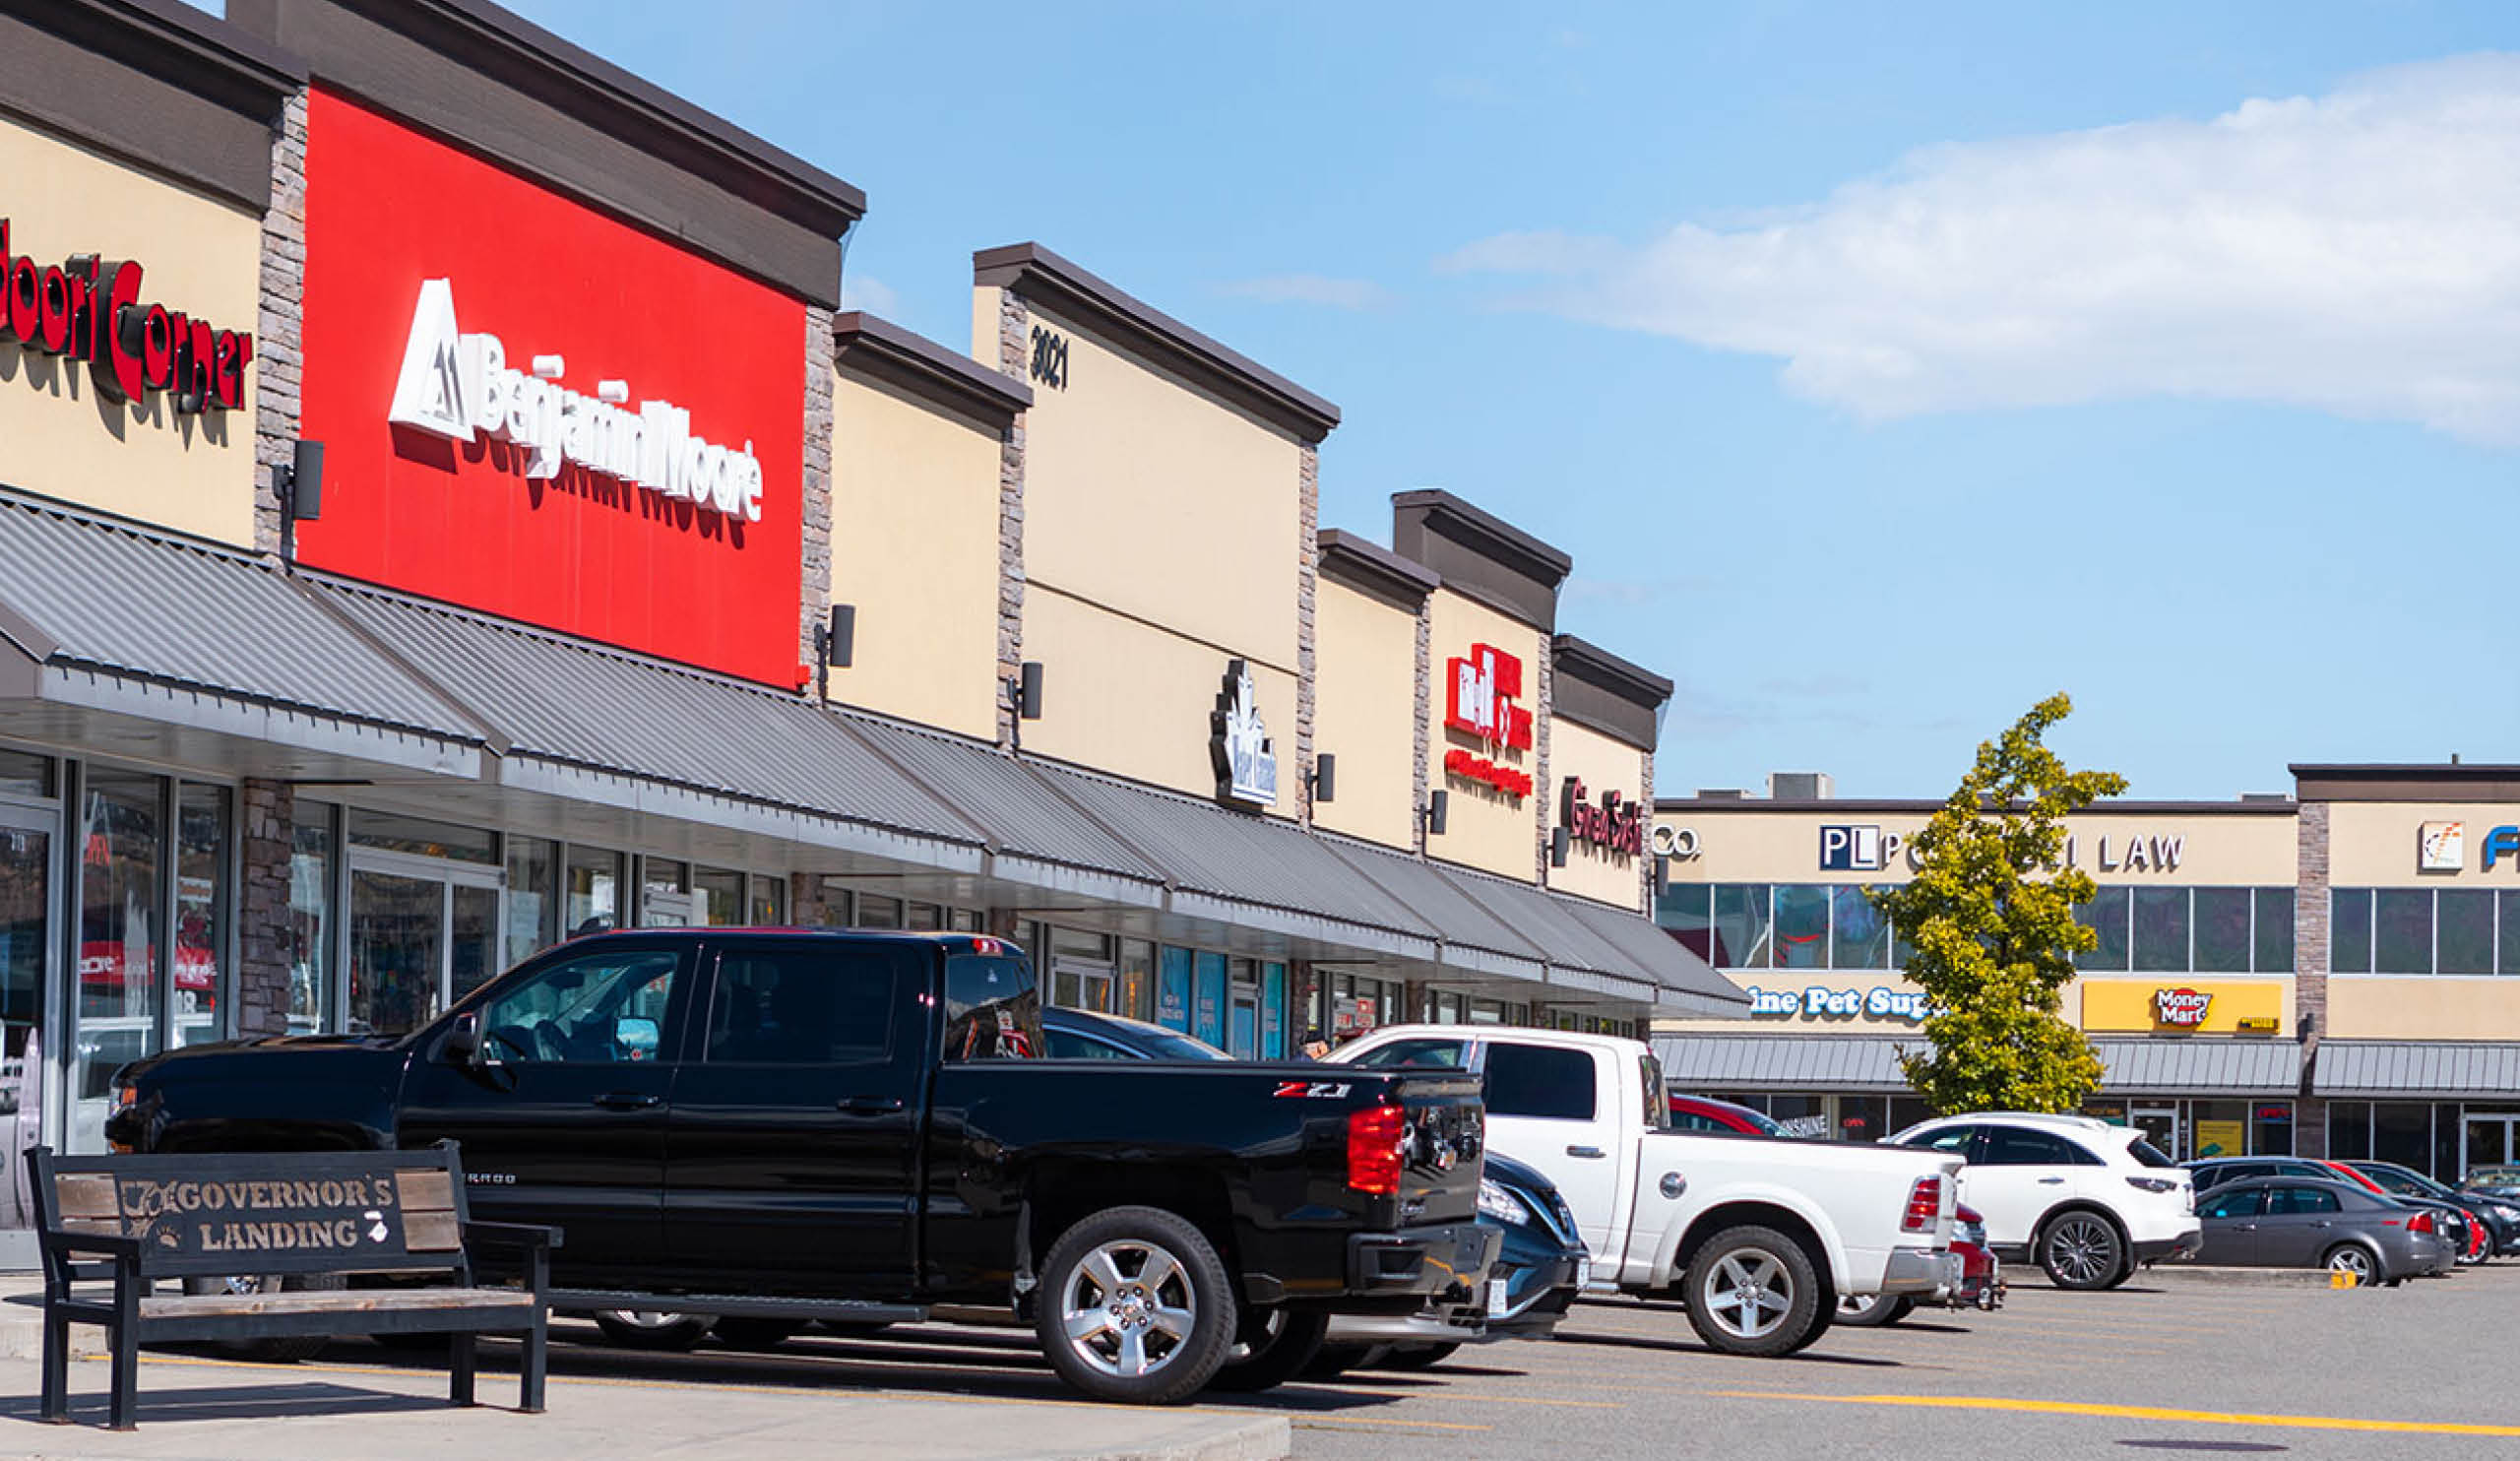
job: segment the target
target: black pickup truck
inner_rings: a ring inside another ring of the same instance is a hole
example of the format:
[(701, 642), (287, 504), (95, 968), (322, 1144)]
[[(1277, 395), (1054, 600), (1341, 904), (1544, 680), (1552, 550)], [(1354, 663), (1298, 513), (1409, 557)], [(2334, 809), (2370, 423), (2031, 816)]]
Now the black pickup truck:
[(296, 1037), (185, 1048), (121, 1071), (106, 1136), (120, 1151), (182, 1152), (410, 1147), (458, 1141), (476, 1216), (564, 1229), (554, 1263), (555, 1308), (692, 1311), (769, 1321), (916, 1319), (937, 1305), (1014, 1308), (1063, 1379), (1097, 1398), (1158, 1404), (1187, 1398), (1234, 1363), (1247, 1389), (1270, 1382), (1269, 1337), (1345, 1312), (1414, 1312), (1429, 1295), (1475, 1295), (1494, 1254), (1493, 1234), (1475, 1223), (1483, 1135), (1478, 1085), (1459, 1074), (1289, 1064), (1153, 1064), (1040, 1059), (1040, 996), (1031, 964), (1013, 944), (969, 934), (700, 929), (607, 933), (567, 942), (477, 989), (426, 1028), (402, 1038)]

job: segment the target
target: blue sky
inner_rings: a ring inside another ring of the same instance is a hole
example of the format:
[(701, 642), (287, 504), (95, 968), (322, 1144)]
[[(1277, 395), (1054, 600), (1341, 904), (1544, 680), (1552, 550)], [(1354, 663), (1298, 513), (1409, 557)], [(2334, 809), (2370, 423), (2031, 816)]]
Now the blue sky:
[(1036, 238), (1341, 404), (1347, 420), (1323, 450), (1324, 522), (1387, 539), (1391, 491), (1443, 485), (1572, 552), (1561, 625), (1675, 679), (1657, 771), (1662, 792), (1758, 784), (1770, 769), (1833, 771), (1842, 794), (1940, 795), (1980, 740), (2048, 690), (2070, 690), (2078, 712), (2056, 739), (2071, 760), (2122, 770), (2145, 797), (2289, 790), (2288, 760), (2520, 760), (2520, 656), (2507, 629), (2520, 426), (2520, 12), (2505, 3), (1998, 5), (1139, 6), (512, 0), (525, 15), (867, 189), (871, 205), (847, 263), (858, 303), (964, 347), (971, 250)]

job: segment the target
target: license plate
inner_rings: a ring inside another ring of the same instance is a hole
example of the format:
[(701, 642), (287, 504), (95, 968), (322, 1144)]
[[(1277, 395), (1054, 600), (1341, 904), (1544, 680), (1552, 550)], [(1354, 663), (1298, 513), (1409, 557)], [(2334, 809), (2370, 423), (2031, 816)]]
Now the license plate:
[(1589, 1258), (1577, 1259), (1575, 1271), (1575, 1285), (1579, 1290), (1588, 1288), (1592, 1281), (1592, 1266)]
[(1506, 1316), (1509, 1306), (1509, 1297), (1506, 1282), (1492, 1279), (1486, 1283), (1486, 1298), (1485, 1306), (1487, 1317), (1500, 1318)]

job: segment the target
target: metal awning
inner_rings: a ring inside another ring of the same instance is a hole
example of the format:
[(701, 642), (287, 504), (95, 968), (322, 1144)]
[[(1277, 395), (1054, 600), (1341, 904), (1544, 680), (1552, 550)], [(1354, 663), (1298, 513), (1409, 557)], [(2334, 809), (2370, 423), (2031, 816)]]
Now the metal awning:
[(840, 721), (800, 698), (623, 651), (331, 578), (308, 577), (310, 590), (386, 646), (401, 662), (494, 729), (505, 743), (495, 777), (506, 788), (737, 829), (951, 870), (977, 870), (983, 839), (954, 809), (892, 767)]
[[(1551, 1003), (1631, 1005), (1663, 1016), (1683, 1017), (1734, 1014), (1746, 1008), (1747, 998), (1708, 968), (1701, 979), (1686, 966), (1695, 958), (1643, 918), (1582, 900), (1552, 894), (1539, 887), (1453, 864), (1429, 864), (1436, 874), (1496, 920), (1505, 922), (1542, 952), (1548, 966)], [(1668, 943), (1678, 961), (1666, 956), (1656, 943)]]
[(2216, 1037), (2166, 1037), (2149, 1039), (2094, 1039), (2090, 1043), (2107, 1069), (2101, 1089), (2110, 1094), (2192, 1095), (2223, 1092), (2255, 1095), (2292, 1094), (2299, 1089), (2302, 1048), (2295, 1041)]
[(143, 530), (64, 508), (0, 494), (0, 729), (32, 739), (82, 743), (162, 759), (243, 765), (255, 774), (285, 778), (350, 774), (377, 766), (461, 777), (479, 775), (496, 733), (332, 615), (288, 573), (262, 558), (217, 544)]
[(1663, 989), (1662, 1004), (1680, 1007), (1693, 1015), (1721, 1017), (1746, 1015), (1749, 996), (1657, 923), (1638, 914), (1553, 892), (1549, 896), (1606, 941), (1617, 947)]
[(2404, 1042), (2330, 1040), (2320, 1043), (2315, 1057), (2312, 1092), (2319, 1097), (2397, 1099), (2435, 1097), (2490, 1097), (2501, 1100), (2520, 1100), (2520, 1043)]
[(1651, 1042), (1672, 1090), (1701, 1094), (1739, 1092), (1801, 1091), (1858, 1094), (1914, 1094), (1899, 1067), (1898, 1053), (1926, 1047), (1922, 1033), (1912, 1036), (1778, 1036), (1699, 1034), (1658, 1036)]
[(1545, 954), (1431, 865), (1405, 853), (1345, 837), (1325, 836), (1318, 839), (1355, 872), (1401, 904), (1435, 932), (1441, 943), (1436, 962), (1446, 974), (1490, 977), (1536, 985), (1546, 983)]

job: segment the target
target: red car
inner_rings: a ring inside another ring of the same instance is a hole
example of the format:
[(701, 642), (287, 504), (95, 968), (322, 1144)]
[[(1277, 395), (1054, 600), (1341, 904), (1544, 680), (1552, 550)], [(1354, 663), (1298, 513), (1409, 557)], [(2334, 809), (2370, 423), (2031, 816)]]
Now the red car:
[[(1957, 1207), (1950, 1250), (1963, 1259), (1963, 1277), (1958, 1287), (1937, 1292), (1927, 1301), (1949, 1308), (1972, 1306), (1990, 1312), (2001, 1305), (2005, 1290), (1998, 1263), (1985, 1242), (1983, 1216), (1964, 1204)], [(1844, 1300), (1835, 1322), (1869, 1327), (1893, 1324), (1908, 1316), (1921, 1301), (1914, 1296), (1870, 1296)]]
[[(2451, 1235), (2458, 1243), (2457, 1262), (2462, 1265), (2482, 1264), (2491, 1256), (2490, 1231), (2480, 1214), (2450, 1203), (2422, 1198), (2411, 1205), (2448, 1208), (2462, 1220), (2457, 1234)], [(2321, 1159), (2319, 1165), (2338, 1173), (2338, 1178), (2381, 1196), (2404, 1202), (2410, 1200), (2407, 1193), (2390, 1191), (2364, 1173), (2345, 1162)]]
[(1793, 1134), (1768, 1115), (1752, 1108), (1715, 1099), (1670, 1094), (1669, 1101), (1671, 1126), (1676, 1130), (1715, 1134), (1733, 1134), (1782, 1138), (1792, 1138)]

